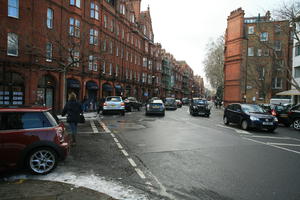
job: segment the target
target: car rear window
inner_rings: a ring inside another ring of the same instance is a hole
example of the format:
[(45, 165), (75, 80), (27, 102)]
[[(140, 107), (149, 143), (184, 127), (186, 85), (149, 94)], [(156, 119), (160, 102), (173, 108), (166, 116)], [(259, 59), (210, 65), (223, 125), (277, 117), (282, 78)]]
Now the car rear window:
[(5, 113), (0, 113), (0, 130), (24, 129), (43, 128), (47, 127), (51, 127), (51, 124), (44, 114), (40, 112), (3, 112)]
[(196, 104), (205, 104), (208, 102), (206, 100), (196, 99), (195, 99), (192, 101)]
[(106, 100), (107, 101), (120, 102), (121, 101), (121, 97), (107, 97)]

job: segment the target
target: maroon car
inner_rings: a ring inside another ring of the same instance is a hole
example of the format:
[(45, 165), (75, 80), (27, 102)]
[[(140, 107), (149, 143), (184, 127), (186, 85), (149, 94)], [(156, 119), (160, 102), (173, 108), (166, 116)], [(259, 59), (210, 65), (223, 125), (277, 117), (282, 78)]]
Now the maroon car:
[(56, 116), (51, 114), (51, 109), (43, 107), (41, 108), (17, 108), (0, 108), (0, 171), (3, 171), (4, 169), (26, 167), (33, 173), (38, 174), (46, 174), (53, 170), (56, 166), (58, 161), (65, 159), (69, 151), (69, 139), (63, 123), (58, 123)]

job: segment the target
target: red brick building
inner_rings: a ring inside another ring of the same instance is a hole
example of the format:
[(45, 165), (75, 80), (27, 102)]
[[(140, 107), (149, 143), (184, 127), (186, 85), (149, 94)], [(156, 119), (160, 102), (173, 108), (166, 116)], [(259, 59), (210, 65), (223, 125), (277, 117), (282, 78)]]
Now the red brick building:
[(163, 97), (164, 91), (162, 84), (162, 48), (160, 44), (154, 42), (154, 37), (149, 7), (145, 12), (140, 10), (141, 0), (69, 0), (65, 1), (53, 0), (41, 0), (37, 1), (21, 0), (3, 0), (0, 5), (0, 105), (27, 105), (40, 104), (53, 107), (58, 111), (62, 108), (69, 92), (75, 92), (81, 101), (85, 96), (94, 106), (96, 101), (109, 95), (134, 96), (144, 101), (151, 96), (158, 96)]
[(225, 46), (224, 85), (224, 101), (225, 105), (236, 102), (261, 103), (269, 103), (270, 98), (275, 97), (278, 92), (286, 90), (290, 87), (287, 80), (288, 74), (286, 69), (289, 65), (284, 64), (285, 61), (290, 62), (291, 57), (290, 50), (289, 26), (287, 21), (272, 21), (268, 11), (265, 16), (260, 16), (245, 18), (245, 12), (241, 8), (232, 12), (226, 21), (228, 21), (225, 39)]

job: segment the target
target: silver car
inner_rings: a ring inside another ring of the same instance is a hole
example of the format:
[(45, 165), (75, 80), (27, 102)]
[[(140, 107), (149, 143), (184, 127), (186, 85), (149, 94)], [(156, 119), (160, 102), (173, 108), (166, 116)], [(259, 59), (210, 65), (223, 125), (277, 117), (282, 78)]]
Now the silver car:
[(120, 113), (121, 115), (125, 115), (125, 104), (122, 99), (122, 97), (118, 96), (107, 96), (103, 105), (103, 115), (107, 114), (108, 113)]

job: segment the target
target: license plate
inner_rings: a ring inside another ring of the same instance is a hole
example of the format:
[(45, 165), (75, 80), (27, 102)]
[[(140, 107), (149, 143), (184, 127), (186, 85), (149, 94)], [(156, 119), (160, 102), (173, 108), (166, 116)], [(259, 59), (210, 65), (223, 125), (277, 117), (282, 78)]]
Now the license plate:
[(117, 105), (112, 104), (111, 107), (115, 107)]
[(157, 109), (160, 107), (158, 106), (154, 106), (151, 108)]
[(263, 125), (273, 125), (273, 122), (263, 122)]

